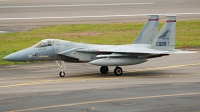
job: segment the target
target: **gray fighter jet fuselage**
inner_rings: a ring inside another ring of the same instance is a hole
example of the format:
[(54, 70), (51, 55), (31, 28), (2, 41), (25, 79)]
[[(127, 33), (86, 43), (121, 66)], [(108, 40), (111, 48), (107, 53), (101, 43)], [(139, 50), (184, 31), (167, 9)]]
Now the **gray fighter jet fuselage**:
[[(120, 56), (120, 58), (138, 58), (139, 55), (141, 59), (146, 59), (152, 56), (150, 55), (146, 55), (142, 56), (140, 53), (136, 54), (131, 54), (117, 53), (113, 53), (113, 50), (122, 49), (126, 48), (129, 49), (144, 49), (149, 48), (152, 46), (149, 44), (137, 44), (117, 45), (103, 45), (91, 44), (79, 43), (67, 41), (56, 39), (46, 39), (39, 42), (33, 46), (23, 50), (13, 53), (12, 54), (5, 57), (3, 59), (11, 61), (19, 61), (23, 62), (30, 61), (49, 61), (62, 60), (68, 62), (90, 62), (97, 59), (108, 57), (110, 56), (106, 56), (112, 54), (112, 57), (116, 57)], [(113, 48), (115, 49), (108, 51), (105, 50)], [(119, 65), (123, 65), (123, 63), (119, 63)], [(111, 64), (107, 66), (113, 66)], [(124, 65), (129, 65), (125, 63), (124, 63)], [(101, 50), (103, 51), (105, 52), (101, 52)]]

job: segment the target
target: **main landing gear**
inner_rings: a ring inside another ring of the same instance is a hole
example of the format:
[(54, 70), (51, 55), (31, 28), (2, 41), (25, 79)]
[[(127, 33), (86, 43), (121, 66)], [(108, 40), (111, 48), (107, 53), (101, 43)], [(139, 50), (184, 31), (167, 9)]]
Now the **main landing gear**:
[(100, 71), (102, 74), (107, 74), (109, 70), (110, 69), (106, 66), (101, 66)]
[(114, 70), (115, 75), (118, 76), (122, 75), (123, 71), (122, 68), (117, 66)]
[[(115, 75), (118, 76), (122, 75), (123, 71), (122, 68), (117, 66), (114, 70)], [(100, 71), (102, 74), (107, 74), (109, 70), (110, 69), (106, 66), (101, 66)]]
[(60, 70), (60, 74), (59, 72), (60, 77), (64, 77), (65, 75), (65, 71), (64, 73), (63, 68), (66, 69), (65, 62), (63, 61), (56, 61), (56, 63), (57, 63)]

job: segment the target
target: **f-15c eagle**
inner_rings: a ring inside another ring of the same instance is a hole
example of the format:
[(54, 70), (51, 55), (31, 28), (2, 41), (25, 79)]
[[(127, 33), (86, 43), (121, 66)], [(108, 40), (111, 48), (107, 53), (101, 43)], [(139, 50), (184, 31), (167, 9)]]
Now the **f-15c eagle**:
[(148, 59), (153, 58), (165, 56), (172, 54), (183, 53), (193, 53), (189, 52), (181, 51), (174, 49), (175, 45), (176, 20), (176, 15), (168, 15), (166, 22), (158, 34), (158, 25), (159, 15), (150, 15), (150, 17), (141, 31), (137, 37), (133, 44), (119, 45), (101, 45), (93, 44), (77, 43), (63, 40), (55, 39), (46, 39), (42, 40), (36, 44), (31, 47), (25, 49), (11, 54), (3, 58), (3, 60), (14, 61), (48, 61), (48, 60), (52, 61), (56, 61), (58, 63), (60, 70), (60, 74), (59, 72), (60, 77), (64, 77), (65, 73), (62, 69), (66, 68), (64, 62), (88, 62), (93, 65), (101, 66), (99, 71), (103, 74), (107, 74), (109, 70), (108, 66), (117, 66), (114, 70), (115, 75), (121, 75), (123, 72), (122, 68), (118, 66), (132, 65), (139, 64), (147, 61)]

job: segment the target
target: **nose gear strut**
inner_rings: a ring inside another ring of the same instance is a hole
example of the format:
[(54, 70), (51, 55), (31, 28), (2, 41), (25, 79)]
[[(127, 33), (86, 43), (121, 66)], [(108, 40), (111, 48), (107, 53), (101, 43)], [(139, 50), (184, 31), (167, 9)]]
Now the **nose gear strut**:
[(60, 77), (64, 77), (65, 76), (65, 72), (62, 70), (67, 68), (66, 67), (66, 66), (64, 61), (60, 60), (61, 61), (56, 61), (57, 64), (60, 70), (60, 74), (59, 72)]

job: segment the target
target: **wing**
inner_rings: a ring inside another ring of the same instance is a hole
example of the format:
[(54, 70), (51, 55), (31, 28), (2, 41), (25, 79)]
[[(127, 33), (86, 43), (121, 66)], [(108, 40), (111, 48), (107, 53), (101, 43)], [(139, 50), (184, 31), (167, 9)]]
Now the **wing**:
[[(181, 51), (176, 50), (170, 51), (166, 51), (154, 49), (152, 49), (148, 46), (144, 46), (128, 45), (117, 45), (119, 46), (113, 45), (99, 45), (95, 46), (89, 46), (85, 47), (73, 48), (59, 53), (57, 54), (61, 55), (77, 59), (83, 58), (81, 57), (84, 55), (87, 57), (97, 57), (92, 59), (100, 58), (111, 57), (141, 57), (139, 56), (146, 58), (152, 58), (164, 56), (171, 54), (178, 54), (189, 53), (193, 53), (195, 52)], [(78, 54), (82, 54), (82, 56), (79, 56)], [(86, 59), (89, 60), (91, 59)], [(79, 53), (77, 54), (75, 53)]]
[(109, 53), (119, 53), (134, 54), (165, 54), (169, 52), (167, 51), (163, 51), (147, 48), (141, 48), (130, 46), (117, 46), (113, 47), (109, 47), (101, 49), (102, 48), (94, 49), (89, 50), (91, 49), (80, 49), (76, 51), (79, 52), (91, 52), (89, 53), (94, 52)]
[(186, 54), (197, 53), (197, 51), (186, 51), (174, 50), (175, 51), (170, 51), (169, 54)]

